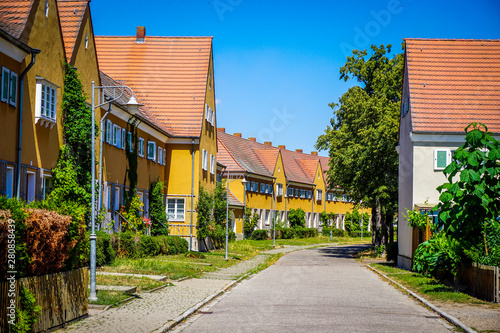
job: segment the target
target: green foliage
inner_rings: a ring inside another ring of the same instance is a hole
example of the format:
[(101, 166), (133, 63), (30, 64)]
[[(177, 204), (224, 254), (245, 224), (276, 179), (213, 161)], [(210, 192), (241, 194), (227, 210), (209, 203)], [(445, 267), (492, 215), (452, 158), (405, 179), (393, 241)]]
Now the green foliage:
[[(125, 153), (128, 164), (126, 171), (126, 176), (128, 176), (129, 184), (129, 189), (125, 193), (124, 197), (125, 207), (127, 211), (131, 203), (136, 195), (137, 190), (138, 172), (138, 142), (137, 125), (139, 121), (134, 117), (132, 115), (127, 123), (127, 127), (128, 131), (125, 142)], [(131, 133), (131, 143), (128, 138), (128, 137), (128, 133)]]
[(143, 217), (142, 218), (143, 212), (143, 205), (140, 199), (139, 195), (135, 194), (132, 199), (129, 203), (128, 210), (123, 205), (120, 209), (120, 214), (127, 220), (122, 222), (122, 230), (126, 231), (135, 232), (139, 234), (145, 229), (145, 225)]
[(369, 217), (368, 213), (363, 213), (363, 217), (358, 210), (354, 208), (352, 212), (346, 212), (345, 218), (344, 223), (345, 221), (345, 228), (349, 235), (353, 237), (360, 237), (358, 236), (354, 236), (354, 234), (361, 234), (361, 222), (363, 222), (363, 235), (368, 236), (368, 229)]
[[(483, 253), (487, 258), (494, 247), (498, 251), (497, 237), (491, 237), (487, 235), (498, 235), (500, 228), (498, 217), (500, 213), (500, 183), (498, 179), (500, 172), (500, 143), (494, 138), (485, 125), (478, 123), (473, 123), (466, 127), (466, 142), (454, 152), (451, 163), (443, 170), (449, 181), (436, 189), (441, 192), (440, 199), (441, 203), (436, 207), (439, 211), (439, 225), (450, 238), (460, 244), (460, 255), (465, 254), (464, 250), (476, 249), (476, 251), (466, 253), (475, 257), (475, 260), (481, 261), (480, 256), (476, 256), (472, 253)], [(477, 252), (481, 245), (484, 250)]]
[(389, 242), (386, 249), (386, 260), (395, 262), (397, 261), (398, 251), (398, 243), (396, 242)]
[(293, 228), (296, 239), (297, 238), (306, 238), (317, 237), (318, 235), (318, 230), (315, 228), (311, 228), (297, 227)]
[(165, 204), (163, 197), (164, 183), (159, 181), (150, 183), (149, 196), (149, 215), (152, 221), (151, 232), (152, 236), (163, 235), (168, 235), (169, 231), (167, 223), (168, 223)]
[(257, 213), (252, 214), (252, 208), (248, 207), (245, 208), (244, 230), (245, 237), (250, 237), (257, 225), (258, 224), (259, 216)]
[(409, 227), (421, 229), (419, 230), (425, 230), (427, 225), (427, 219), (428, 215), (427, 213), (423, 214), (420, 211), (416, 210), (411, 211), (408, 209), (406, 209), (407, 215), (405, 216), (408, 222)]
[(113, 250), (117, 257), (139, 258), (156, 256), (160, 254), (171, 255), (182, 253), (186, 253), (188, 250), (188, 242), (183, 238), (176, 236), (167, 236), (163, 235), (155, 236), (138, 235), (131, 232), (124, 232), (111, 235), (111, 243)]
[(322, 235), (326, 236), (330, 236), (330, 232), (332, 232), (332, 237), (345, 237), (345, 232), (344, 230), (330, 227), (323, 227), (322, 230)]
[(251, 239), (256, 240), (264, 240), (268, 238), (268, 232), (267, 230), (263, 230), (257, 229), (259, 230), (255, 230), (252, 232)]
[(288, 214), (288, 220), (291, 228), (305, 228), (305, 213), (303, 209), (299, 208), (297, 209), (290, 209), (289, 213)]
[(460, 245), (443, 231), (442, 231), (434, 235), (430, 240), (429, 240), (420, 244), (414, 254), (412, 270), (427, 276), (441, 277), (442, 274), (450, 273), (456, 275), (460, 261), (460, 258), (457, 254)]
[(318, 138), (316, 148), (320, 150), (329, 150), (330, 157), (328, 175), (328, 183), (340, 186), (356, 202), (361, 202), (381, 214), (382, 219), (378, 219), (378, 213), (373, 213), (376, 236), (374, 242), (378, 245), (387, 242), (387, 233), (386, 216), (393, 216), (397, 201), (398, 190), (398, 154), (394, 148), (398, 143), (399, 114), (402, 86), (404, 59), (403, 52), (391, 58), (387, 55), (391, 52), (391, 45), (378, 47), (372, 44), (370, 57), (367, 51), (354, 50), (353, 55), (348, 57), (346, 63), (340, 70), (340, 78), (346, 80), (354, 78), (362, 85), (352, 87), (339, 99), (339, 103), (330, 103), (335, 115), (323, 135)]
[(115, 259), (116, 253), (112, 247), (111, 242), (111, 237), (108, 233), (101, 231), (96, 231), (97, 238), (96, 243), (96, 266), (103, 266), (110, 263)]
[(198, 237), (200, 239), (204, 239), (209, 236), (216, 249), (224, 246), (225, 242), (226, 225), (227, 193), (222, 183), (217, 183), (216, 187), (213, 193), (208, 193), (200, 184), (199, 199), (196, 207), (198, 215), (197, 219)]
[(38, 320), (38, 316), (42, 309), (40, 305), (36, 305), (36, 299), (33, 293), (26, 288), (22, 287), (19, 293), (20, 308), (16, 308), (16, 322), (12, 329), (13, 332), (21, 332), (23, 333), (30, 332), (33, 326)]
[(276, 229), (276, 238), (279, 239), (290, 239), (294, 238), (295, 234), (294, 229), (285, 227), (281, 227), (283, 228)]

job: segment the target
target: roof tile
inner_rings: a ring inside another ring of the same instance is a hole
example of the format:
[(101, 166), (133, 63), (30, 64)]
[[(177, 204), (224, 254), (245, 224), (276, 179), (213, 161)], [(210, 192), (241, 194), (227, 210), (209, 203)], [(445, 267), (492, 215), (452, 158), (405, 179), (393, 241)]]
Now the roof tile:
[(25, 28), (27, 21), (34, 0), (0, 0), (0, 28), (16, 38), (19, 40)]
[(76, 41), (83, 18), (88, 5), (89, 0), (72, 1), (64, 0), (57, 0), (60, 22), (64, 41), (66, 54), (68, 63), (71, 59)]

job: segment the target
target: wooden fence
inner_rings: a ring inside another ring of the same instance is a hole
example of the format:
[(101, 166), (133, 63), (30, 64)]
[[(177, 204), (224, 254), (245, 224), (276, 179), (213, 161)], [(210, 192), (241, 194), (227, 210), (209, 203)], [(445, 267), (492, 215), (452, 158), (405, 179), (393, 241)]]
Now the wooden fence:
[(490, 266), (475, 264), (469, 267), (461, 267), (461, 268), (457, 276), (459, 284), (465, 284), (470, 292), (480, 299), (486, 300), (491, 302), (500, 303), (500, 268), (495, 266)]
[[(40, 332), (66, 323), (73, 320), (88, 315), (88, 297), (87, 292), (89, 280), (88, 268), (81, 268), (76, 270), (32, 277), (27, 277), (16, 280), (16, 307), (19, 307), (19, 292), (23, 287), (29, 289), (34, 295), (36, 299), (36, 304), (41, 306), (42, 309), (38, 321), (33, 328), (33, 332)], [(8, 296), (9, 281), (0, 281), (0, 304), (8, 304), (9, 299)], [(0, 310), (0, 327), (8, 330), (7, 306), (2, 306)]]

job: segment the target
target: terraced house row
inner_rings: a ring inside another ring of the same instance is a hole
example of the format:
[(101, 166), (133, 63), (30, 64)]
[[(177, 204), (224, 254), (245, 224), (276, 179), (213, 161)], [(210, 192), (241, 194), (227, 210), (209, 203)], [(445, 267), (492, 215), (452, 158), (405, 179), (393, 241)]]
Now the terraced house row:
[[(96, 154), (100, 187), (99, 206), (106, 211), (106, 224), (116, 231), (120, 229), (120, 218), (117, 211), (123, 203), (126, 186), (126, 143), (132, 139), (128, 123), (133, 119), (137, 120), (138, 152), (138, 193), (144, 205), (144, 215), (148, 217), (149, 186), (157, 180), (166, 184), (164, 193), (171, 233), (191, 238), (193, 250), (197, 250), (195, 209), (200, 185), (210, 191), (215, 187), (218, 169), (238, 173), (249, 179), (246, 197), (249, 205), (262, 215), (260, 228), (268, 228), (270, 209), (278, 210), (281, 218), (286, 220), (286, 211), (291, 208), (303, 208), (308, 214), (308, 225), (318, 226), (318, 213), (322, 211), (343, 213), (352, 205), (339, 202), (327, 191), (324, 173), (327, 166), (327, 159), (260, 144), (220, 132), (218, 139), (214, 84), (212, 37), (163, 37), (147, 36), (145, 27), (138, 27), (135, 36), (94, 36), (89, 0), (0, 0), (0, 64), (1, 68), (0, 135), (0, 195), (19, 197), (29, 202), (44, 199), (53, 187), (51, 170), (55, 167), (63, 141), (62, 102), (64, 92), (65, 62), (76, 68), (91, 106), (92, 83), (101, 88), (94, 90), (97, 102), (103, 105), (94, 111), (99, 128)], [(242, 214), (243, 189), (234, 182), (230, 184), (232, 198), (231, 203), (238, 217)], [(127, 105), (131, 92), (143, 106), (133, 117)], [(123, 90), (123, 95), (109, 104), (105, 101), (114, 99)], [(249, 148), (235, 152), (239, 144)], [(242, 233), (240, 223), (235, 231)]]
[(230, 205), (234, 213), (232, 226), (237, 235), (242, 235), (243, 231), (244, 207), (251, 208), (251, 214), (257, 214), (259, 218), (257, 228), (262, 229), (271, 229), (273, 225), (273, 217), (277, 223), (287, 221), (288, 213), (291, 209), (303, 209), (306, 215), (306, 227), (317, 228), (321, 226), (320, 215), (323, 212), (335, 214), (334, 220), (327, 222), (339, 228), (344, 228), (344, 220), (346, 212), (352, 211), (354, 205), (346, 194), (342, 194), (339, 188), (329, 188), (327, 180), (328, 158), (319, 156), (316, 151), (306, 155), (300, 148), (294, 151), (288, 150), (283, 146), (274, 147), (271, 142), (258, 143), (255, 138), (243, 139), (241, 133), (227, 134), (224, 128), (218, 128), (217, 134), (218, 152), (218, 160), (224, 167), (223, 177), (229, 184)]

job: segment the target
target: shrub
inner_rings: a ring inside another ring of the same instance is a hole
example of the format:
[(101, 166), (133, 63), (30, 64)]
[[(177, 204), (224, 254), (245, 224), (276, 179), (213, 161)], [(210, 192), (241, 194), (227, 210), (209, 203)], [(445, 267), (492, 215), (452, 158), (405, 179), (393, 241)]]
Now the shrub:
[(457, 255), (458, 243), (450, 238), (442, 231), (429, 240), (420, 244), (417, 248), (414, 254), (413, 267), (412, 266), (413, 271), (429, 276), (440, 277), (441, 274), (445, 272), (455, 275), (457, 273), (460, 260), (459, 256)]
[(169, 230), (167, 224), (168, 223), (167, 218), (165, 205), (165, 201), (163, 200), (163, 196), (164, 182), (157, 181), (150, 184), (149, 199), (149, 215), (151, 218), (152, 223), (151, 232), (153, 236), (165, 235), (169, 235)]
[(291, 209), (288, 214), (288, 218), (290, 226), (290, 227), (294, 228), (301, 227), (305, 228), (305, 211), (300, 208), (296, 209)]
[(188, 242), (184, 239), (178, 236), (167, 236), (163, 235), (159, 236), (148, 236), (144, 235), (138, 236), (129, 232), (123, 232), (123, 233), (111, 235), (111, 243), (114, 250), (119, 256), (124, 257), (136, 258), (143, 257), (155, 256), (160, 254), (171, 255), (182, 253), (186, 253), (188, 250)]
[(326, 236), (330, 236), (330, 231), (332, 231), (332, 236), (335, 237), (344, 237), (345, 235), (345, 231), (341, 229), (327, 227), (323, 227), (322, 231), (322, 235)]
[(148, 257), (155, 256), (159, 254), (160, 254), (160, 246), (158, 238), (150, 236), (142, 235), (140, 237), (140, 241), (138, 244), (138, 252), (136, 256), (139, 257)]
[(114, 260), (116, 254), (114, 250), (111, 245), (111, 237), (108, 233), (101, 231), (96, 231), (97, 238), (96, 243), (96, 266), (103, 266), (110, 263)]
[(267, 230), (262, 230), (258, 229), (260, 230), (254, 230), (252, 233), (251, 238), (254, 240), (264, 240), (268, 238), (268, 234)]
[(29, 290), (24, 287), (22, 287), (19, 293), (19, 298), (20, 308), (15, 308), (16, 316), (16, 321), (15, 325), (11, 326), (13, 332), (30, 332), (33, 326), (38, 320), (38, 316), (42, 309), (40, 305), (36, 305), (36, 299), (33, 293)]
[(281, 239), (291, 239), (295, 237), (294, 229), (290, 228), (281, 228), (276, 230), (276, 238)]
[[(361, 237), (361, 230), (356, 230), (358, 231), (350, 231), (349, 234), (350, 237)], [(371, 237), (371, 231), (363, 231), (363, 237)]]
[(255, 229), (258, 223), (259, 217), (260, 216), (256, 213), (252, 214), (252, 210), (250, 207), (246, 207), (245, 211), (244, 228), (244, 232), (245, 238), (251, 237), (251, 235)]
[(229, 230), (228, 235), (228, 241), (231, 242), (236, 240), (236, 234), (233, 230)]
[(317, 237), (318, 235), (318, 230), (315, 228), (303, 228), (297, 227), (299, 228), (294, 228), (295, 236), (298, 238), (306, 238)]

